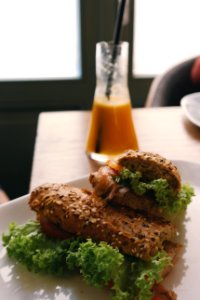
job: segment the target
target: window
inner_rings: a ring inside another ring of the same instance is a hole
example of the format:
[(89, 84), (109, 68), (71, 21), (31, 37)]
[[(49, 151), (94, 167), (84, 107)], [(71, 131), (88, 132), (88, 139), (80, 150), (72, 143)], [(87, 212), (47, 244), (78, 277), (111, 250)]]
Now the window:
[(199, 32), (200, 24), (199, 12), (200, 8), (200, 2), (196, 0), (135, 0), (134, 15), (134, 26), (133, 71), (135, 77), (152, 77), (163, 72), (173, 65), (184, 60), (200, 54)]
[(81, 77), (81, 55), (80, 32), (80, 0), (0, 0), (0, 38), (1, 42), (0, 53), (0, 80), (24, 80), (64, 79), (68, 78), (75, 79)]
[(95, 45), (98, 39), (98, 29), (100, 17), (101, 5), (103, 0), (35, 0), (0, 0), (0, 36), (1, 40), (0, 55), (0, 109), (4, 110), (30, 110), (38, 112), (46, 110), (79, 109), (87, 109), (91, 108), (95, 82)]

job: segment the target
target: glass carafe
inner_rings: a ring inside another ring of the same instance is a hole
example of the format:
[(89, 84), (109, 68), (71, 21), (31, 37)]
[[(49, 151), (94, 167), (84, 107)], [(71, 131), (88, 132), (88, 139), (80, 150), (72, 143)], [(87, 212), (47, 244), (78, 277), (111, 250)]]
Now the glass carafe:
[(128, 62), (128, 42), (121, 42), (114, 50), (114, 46), (110, 43), (105, 42), (101, 42), (96, 44), (96, 85), (90, 123), (86, 146), (86, 154), (92, 159), (100, 163), (103, 163), (110, 159), (119, 155), (124, 151), (130, 149), (138, 150), (138, 144), (131, 113), (131, 103), (127, 80)]

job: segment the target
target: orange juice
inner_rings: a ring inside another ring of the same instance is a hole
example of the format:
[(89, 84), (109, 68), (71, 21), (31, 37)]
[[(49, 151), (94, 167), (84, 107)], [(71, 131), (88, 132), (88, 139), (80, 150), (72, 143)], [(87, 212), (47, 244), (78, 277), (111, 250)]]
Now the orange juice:
[(135, 132), (131, 114), (131, 105), (130, 100), (117, 100), (113, 99), (108, 101), (102, 98), (98, 98), (94, 100), (92, 112), (90, 128), (87, 141), (86, 147), (86, 151), (90, 157), (96, 160), (103, 162), (109, 158), (121, 154), (124, 150), (131, 149), (138, 150), (138, 144)]

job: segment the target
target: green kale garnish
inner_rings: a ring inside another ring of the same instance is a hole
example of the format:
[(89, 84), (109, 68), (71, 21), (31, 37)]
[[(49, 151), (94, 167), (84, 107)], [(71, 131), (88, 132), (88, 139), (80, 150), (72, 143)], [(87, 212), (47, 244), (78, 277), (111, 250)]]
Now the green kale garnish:
[(160, 251), (148, 262), (143, 262), (141, 261), (136, 265), (138, 270), (138, 276), (136, 279), (135, 284), (137, 287), (139, 292), (138, 293), (138, 299), (147, 300), (152, 299), (153, 295), (153, 293), (151, 289), (155, 282), (158, 283), (162, 281), (162, 277), (161, 274), (164, 269), (171, 264), (171, 259), (168, 255), (167, 256), (165, 251)]
[(164, 268), (170, 264), (170, 258), (165, 251), (158, 252), (150, 261), (146, 262), (134, 257), (124, 255), (114, 248), (104, 242), (95, 243), (89, 239), (85, 240), (78, 238), (72, 238), (62, 241), (46, 237), (40, 230), (40, 225), (38, 221), (30, 221), (23, 225), (10, 224), (9, 232), (3, 235), (3, 242), (9, 256), (13, 258), (18, 262), (26, 266), (30, 271), (61, 276), (66, 276), (78, 270), (86, 282), (93, 286), (100, 288), (105, 287), (110, 287), (112, 300), (152, 300), (152, 293), (151, 289), (153, 284), (162, 280), (161, 274)]
[(194, 195), (194, 190), (189, 184), (185, 184), (181, 186), (181, 191), (177, 193), (170, 187), (166, 179), (161, 179), (163, 178), (153, 180), (149, 182), (142, 182), (142, 174), (139, 172), (132, 172), (126, 168), (124, 168), (120, 171), (118, 176), (113, 177), (116, 182), (123, 185), (130, 187), (136, 194), (141, 196), (149, 192), (154, 193), (155, 199), (160, 207), (168, 214), (172, 214), (180, 212), (186, 209), (191, 200)]
[(2, 237), (4, 246), (6, 246), (8, 255), (15, 258), (19, 262), (27, 267), (28, 270), (36, 273), (39, 272), (47, 274), (63, 275), (69, 273), (69, 271), (66, 266), (66, 252), (79, 246), (79, 239), (65, 240), (63, 241), (51, 239), (44, 235), (41, 231), (39, 222), (30, 220), (30, 221), (23, 225), (16, 225), (15, 223), (11, 223), (9, 227), (9, 232)]

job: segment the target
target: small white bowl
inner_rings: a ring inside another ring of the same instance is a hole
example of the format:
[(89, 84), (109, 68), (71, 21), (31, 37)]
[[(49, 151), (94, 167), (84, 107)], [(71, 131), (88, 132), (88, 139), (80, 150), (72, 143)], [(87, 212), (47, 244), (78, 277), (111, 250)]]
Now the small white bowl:
[(182, 98), (180, 102), (181, 106), (182, 107), (185, 114), (190, 121), (197, 126), (200, 127), (200, 92), (196, 92), (198, 93), (193, 93), (185, 96)]

